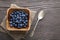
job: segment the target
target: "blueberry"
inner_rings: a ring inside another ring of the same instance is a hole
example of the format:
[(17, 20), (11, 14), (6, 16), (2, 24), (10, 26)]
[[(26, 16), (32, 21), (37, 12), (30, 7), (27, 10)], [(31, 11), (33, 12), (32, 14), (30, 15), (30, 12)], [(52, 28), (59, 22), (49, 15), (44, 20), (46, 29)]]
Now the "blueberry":
[(24, 24), (27, 25), (27, 23)]
[(22, 24), (18, 24), (18, 28), (22, 28)]
[(17, 15), (17, 12), (15, 10), (14, 14)]
[(25, 22), (28, 22), (28, 20), (25, 20)]
[(21, 13), (23, 13), (23, 11), (18, 11)]
[(14, 15), (13, 11), (11, 14)]
[(24, 20), (21, 21), (24, 22)]
[(21, 15), (20, 11), (19, 14), (20, 15)]
[(19, 18), (22, 19), (22, 17)]
[(23, 26), (26, 27), (26, 25)]
[(13, 23), (11, 20), (10, 23)]
[(11, 24), (10, 22), (10, 26), (13, 26), (12, 22)]
[(25, 17), (24, 13), (22, 16)]
[(26, 16), (25, 19), (28, 19)]
[(10, 14), (11, 17), (14, 17), (12, 16), (14, 15)]
[(11, 17), (10, 21), (14, 20), (12, 19)]
[(17, 14), (19, 14), (19, 11), (16, 11)]
[(24, 26), (24, 23), (21, 24)]
[(23, 19), (20, 19), (20, 23), (22, 20)]
[(18, 16), (14, 15), (15, 18)]
[(18, 19), (17, 21), (16, 19), (16, 23), (19, 23)]
[(17, 24), (15, 24), (15, 27), (17, 27)]
[(26, 23), (25, 20), (24, 23)]
[(27, 16), (28, 16), (27, 12), (26, 15)]
[(13, 23), (13, 26), (15, 26), (15, 23)]
[(23, 24), (20, 24), (20, 26), (23, 26)]
[(19, 15), (17, 18), (18, 19), (20, 19)]
[(15, 20), (14, 16), (12, 19)]
[(22, 11), (19, 11), (19, 13), (22, 13)]

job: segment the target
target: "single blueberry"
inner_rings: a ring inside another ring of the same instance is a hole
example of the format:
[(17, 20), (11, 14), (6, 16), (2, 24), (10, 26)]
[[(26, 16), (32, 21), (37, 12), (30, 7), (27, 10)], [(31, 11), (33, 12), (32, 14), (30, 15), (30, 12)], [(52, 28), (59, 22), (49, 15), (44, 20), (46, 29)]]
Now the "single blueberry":
[(24, 24), (27, 25), (27, 23)]
[(24, 20), (21, 21), (24, 22)]
[(17, 27), (17, 24), (15, 24), (15, 27)]
[(17, 19), (13, 17), (12, 19), (14, 20)]
[(17, 11), (15, 12), (18, 14), (21, 12)]
[(15, 26), (15, 23), (13, 23), (13, 26)]
[(18, 19), (17, 21), (16, 19), (16, 23), (19, 23)]
[(14, 15), (15, 18), (18, 16)]
[(23, 19), (20, 19), (20, 23), (22, 20)]
[(23, 26), (26, 27), (26, 25)]
[(22, 28), (22, 25), (20, 24), (18, 24), (18, 28)]
[(18, 11), (21, 13), (23, 13), (23, 11)]
[(23, 25), (24, 24), (20, 24), (21, 28)]
[(10, 22), (11, 21), (14, 19), (10, 18)]
[(26, 16), (28, 16), (27, 12), (26, 14), (25, 12)]
[(11, 14), (14, 15), (13, 11)]
[(11, 24), (10, 22), (10, 26), (13, 26), (12, 22)]
[(13, 23), (11, 20), (10, 23)]
[(25, 19), (28, 19), (26, 16)]
[(21, 13), (22, 13), (22, 11), (18, 11)]
[(11, 17), (14, 17), (12, 16), (14, 15), (10, 14)]
[(22, 19), (22, 17), (19, 18)]
[(19, 14), (20, 15), (21, 15), (20, 11)]
[(26, 15), (22, 14), (23, 17), (26, 17), (24, 16)]
[(22, 23), (27, 23), (25, 21)]
[(17, 12), (15, 10), (14, 14), (17, 15)]
[(20, 20), (20, 17), (17, 17), (17, 20)]
[(21, 24), (24, 26), (24, 23)]
[(25, 22), (28, 22), (28, 20), (25, 20)]

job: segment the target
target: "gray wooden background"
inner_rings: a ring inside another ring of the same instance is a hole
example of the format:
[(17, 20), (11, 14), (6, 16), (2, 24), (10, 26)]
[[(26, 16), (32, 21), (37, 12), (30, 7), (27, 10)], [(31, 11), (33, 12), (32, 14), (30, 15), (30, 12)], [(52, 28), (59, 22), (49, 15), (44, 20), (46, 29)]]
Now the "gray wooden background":
[[(25, 40), (60, 40), (60, 0), (0, 0), (0, 23), (1, 23), (3, 19), (6, 14), (7, 7), (8, 9), (11, 3), (12, 4), (13, 3), (19, 5), (17, 6), (27, 7), (31, 9), (31, 10), (38, 11), (36, 10), (41, 9), (45, 10), (45, 12), (46, 14), (44, 19), (39, 22), (34, 35), (32, 38), (28, 38)], [(36, 16), (35, 18), (37, 18)]]

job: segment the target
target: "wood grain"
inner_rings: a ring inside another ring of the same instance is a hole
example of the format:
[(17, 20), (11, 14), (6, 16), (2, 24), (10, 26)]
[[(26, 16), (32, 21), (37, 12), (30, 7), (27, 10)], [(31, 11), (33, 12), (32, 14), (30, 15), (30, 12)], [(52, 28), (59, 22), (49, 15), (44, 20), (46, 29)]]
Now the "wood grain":
[[(36, 30), (34, 35), (34, 37), (30, 38), (27, 37), (26, 40), (60, 40), (60, 0), (13, 0), (11, 1), (12, 0), (8, 1), (8, 0), (0, 0), (0, 15), (1, 17), (0, 17), (0, 24), (1, 23), (4, 16), (7, 14), (5, 14), (6, 13), (6, 9), (9, 8), (9, 7), (11, 3), (14, 3), (17, 4), (19, 6), (27, 7), (30, 8), (31, 10), (37, 11), (38, 9), (42, 9), (45, 10), (46, 15), (45, 18), (43, 20), (39, 22)], [(33, 27), (35, 25), (36, 21), (34, 21), (34, 23), (32, 24)], [(37, 16), (35, 18), (37, 18)], [(37, 20), (35, 19), (35, 20)], [(2, 16), (1, 15), (2, 15)]]

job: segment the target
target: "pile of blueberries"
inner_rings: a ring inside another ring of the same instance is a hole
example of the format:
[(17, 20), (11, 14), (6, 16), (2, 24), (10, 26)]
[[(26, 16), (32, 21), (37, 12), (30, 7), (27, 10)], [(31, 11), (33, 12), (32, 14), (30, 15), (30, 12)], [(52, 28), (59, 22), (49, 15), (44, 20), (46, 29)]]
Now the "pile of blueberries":
[(29, 18), (28, 14), (29, 13), (27, 13), (22, 10), (16, 10), (14, 11), (10, 14), (10, 16), (9, 23), (11, 27), (19, 28), (23, 28), (27, 27), (28, 23), (28, 16)]

